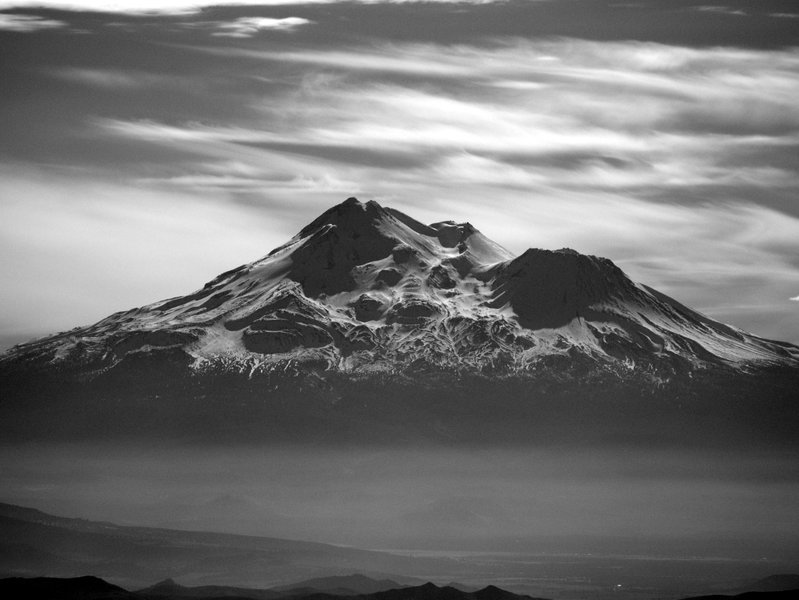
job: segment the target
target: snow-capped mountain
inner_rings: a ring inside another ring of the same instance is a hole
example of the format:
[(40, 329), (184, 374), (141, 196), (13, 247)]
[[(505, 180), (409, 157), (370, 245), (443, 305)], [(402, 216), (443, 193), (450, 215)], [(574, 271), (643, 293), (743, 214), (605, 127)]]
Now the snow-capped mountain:
[(117, 381), (120, 374), (135, 373), (134, 381), (164, 381), (181, 377), (218, 383), (223, 376), (257, 380), (278, 377), (284, 387), (328, 389), (355, 381), (375, 381), (398, 376), (407, 384), (424, 381), (426, 386), (475, 377), (531, 382), (587, 380), (635, 381), (643, 387), (681, 386), (700, 373), (758, 373), (766, 369), (799, 370), (799, 348), (790, 344), (766, 340), (710, 319), (647, 286), (632, 281), (609, 260), (566, 250), (531, 249), (515, 257), (467, 223), (443, 222), (425, 225), (398, 211), (351, 198), (322, 214), (287, 242), (259, 260), (224, 273), (194, 293), (112, 315), (98, 323), (13, 348), (0, 359), (0, 372), (13, 390), (30, 387), (40, 378), (83, 386), (93, 381)]

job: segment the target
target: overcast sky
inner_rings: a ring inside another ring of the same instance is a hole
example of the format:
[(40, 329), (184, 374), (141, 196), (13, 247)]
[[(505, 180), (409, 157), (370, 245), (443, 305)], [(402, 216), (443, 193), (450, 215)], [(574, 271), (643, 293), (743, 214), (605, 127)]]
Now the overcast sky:
[(192, 0), (93, 2), (89, 0), (0, 2), (0, 347), (95, 321), (113, 312), (192, 291), (221, 272), (266, 254), (327, 208), (353, 195), (395, 207), (422, 221), (467, 220), (509, 250), (568, 247), (612, 259), (630, 275), (711, 316), (763, 336), (799, 342), (799, 7), (794, 0), (722, 1), (713, 5), (687, 0), (596, 1), (580, 0), (291, 2), (287, 0), (220, 2), (212, 9)]

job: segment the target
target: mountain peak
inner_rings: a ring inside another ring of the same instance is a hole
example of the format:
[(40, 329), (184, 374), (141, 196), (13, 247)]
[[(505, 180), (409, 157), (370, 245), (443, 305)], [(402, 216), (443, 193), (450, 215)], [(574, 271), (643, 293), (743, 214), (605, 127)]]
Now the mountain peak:
[(307, 237), (327, 225), (332, 225), (353, 231), (362, 230), (372, 224), (377, 220), (390, 215), (377, 201), (371, 200), (364, 203), (353, 197), (349, 197), (343, 202), (330, 208), (301, 230), (297, 237)]
[(169, 593), (175, 593), (185, 588), (180, 585), (172, 578), (167, 578), (160, 581), (142, 591), (154, 593), (156, 592)]

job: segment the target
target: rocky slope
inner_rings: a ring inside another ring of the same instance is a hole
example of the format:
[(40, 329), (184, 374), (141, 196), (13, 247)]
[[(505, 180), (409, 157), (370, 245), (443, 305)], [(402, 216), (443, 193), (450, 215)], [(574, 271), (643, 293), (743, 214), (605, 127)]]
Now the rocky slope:
[(398, 211), (351, 198), (318, 217), (284, 245), (259, 260), (224, 273), (194, 293), (112, 315), (98, 323), (13, 348), (0, 359), (2, 386), (11, 397), (51, 396), (54, 384), (62, 397), (73, 389), (102, 389), (105, 396), (118, 396), (126, 386), (141, 390), (139, 396), (162, 396), (180, 380), (181, 397), (257, 394), (262, 400), (290, 389), (306, 398), (320, 394), (333, 403), (353, 395), (351, 385), (379, 385), (379, 396), (414, 395), (413, 387), (448, 389), (447, 394), (463, 395), (467, 389), (490, 395), (502, 385), (523, 385), (525, 393), (542, 387), (573, 397), (574, 386), (619, 397), (618, 385), (634, 396), (667, 389), (671, 399), (683, 397), (701, 379), (719, 391), (718, 382), (748, 376), (757, 388), (777, 382), (779, 399), (799, 372), (799, 347), (764, 339), (710, 319), (647, 286), (633, 282), (609, 260), (566, 250), (530, 249), (515, 258), (468, 223), (443, 222), (425, 225)]

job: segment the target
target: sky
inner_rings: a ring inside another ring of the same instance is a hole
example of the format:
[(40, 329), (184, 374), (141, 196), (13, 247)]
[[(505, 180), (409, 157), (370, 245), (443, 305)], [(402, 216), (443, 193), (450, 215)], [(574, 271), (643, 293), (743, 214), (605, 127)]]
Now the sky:
[(0, 0), (0, 341), (0, 348), (98, 320), (111, 313), (193, 291), (221, 272), (263, 256), (331, 206), (350, 196), (377, 200), (423, 221), (466, 220), (510, 250), (565, 247), (612, 259), (631, 276), (712, 317), (766, 337), (799, 343), (799, 22), (796, 1), (582, 0), (362, 1), (219, 1), (208, 7), (200, 0), (155, 2), (27, 1)]

